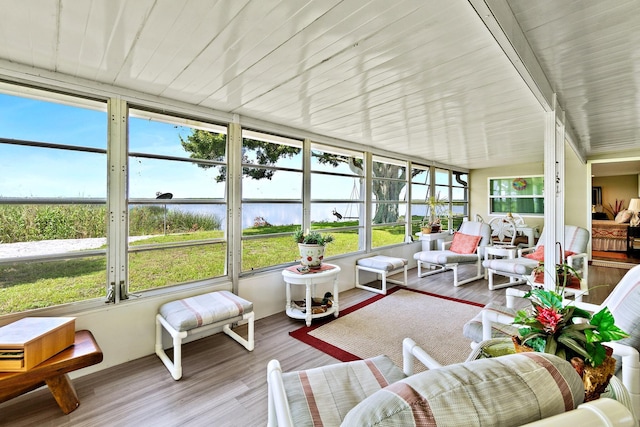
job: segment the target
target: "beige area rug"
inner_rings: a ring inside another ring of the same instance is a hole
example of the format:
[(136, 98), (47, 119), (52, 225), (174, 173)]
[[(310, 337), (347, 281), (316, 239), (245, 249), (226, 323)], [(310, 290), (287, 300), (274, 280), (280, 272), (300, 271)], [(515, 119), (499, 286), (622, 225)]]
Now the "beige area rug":
[[(463, 325), (482, 309), (480, 304), (450, 298), (404, 288), (394, 288), (385, 296), (379, 295), (345, 311), (336, 319), (309, 327), (304, 327), (290, 333), (294, 337), (342, 361), (357, 360), (385, 354), (391, 358), (397, 366), (402, 367), (402, 340), (406, 337), (410, 337), (437, 361), (443, 365), (463, 362), (471, 352), (470, 341), (462, 335)], [(425, 369), (421, 364), (416, 364), (416, 372)]]

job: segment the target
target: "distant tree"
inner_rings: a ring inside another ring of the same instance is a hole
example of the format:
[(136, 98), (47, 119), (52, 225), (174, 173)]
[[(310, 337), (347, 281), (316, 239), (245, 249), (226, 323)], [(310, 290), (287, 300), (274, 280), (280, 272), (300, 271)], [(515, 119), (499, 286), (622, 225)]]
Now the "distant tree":
[[(190, 158), (223, 161), (225, 157), (226, 141), (226, 135), (198, 129), (194, 129), (191, 134), (184, 138), (180, 136), (182, 147), (190, 153)], [(273, 166), (283, 157), (292, 157), (300, 153), (301, 148), (244, 138), (243, 143), (243, 157), (242, 161), (244, 165)], [(401, 182), (375, 180), (372, 190), (378, 200), (398, 200), (401, 191), (405, 184)], [(313, 154), (321, 164), (327, 164), (336, 167), (342, 163), (348, 164), (353, 171), (362, 170), (362, 160), (349, 157), (324, 153), (321, 155)], [(398, 204), (393, 203), (389, 204), (378, 204), (373, 220), (374, 223), (388, 223), (395, 222), (398, 218)], [(395, 165), (381, 164), (375, 164), (373, 170), (374, 177), (398, 178), (402, 180), (406, 179), (406, 169)], [(272, 178), (276, 170), (244, 166), (243, 175), (256, 180)], [(226, 180), (226, 167), (221, 167), (215, 181), (222, 182)], [(212, 166), (200, 163), (198, 167), (207, 168)], [(255, 159), (248, 157), (248, 151), (254, 154)]]

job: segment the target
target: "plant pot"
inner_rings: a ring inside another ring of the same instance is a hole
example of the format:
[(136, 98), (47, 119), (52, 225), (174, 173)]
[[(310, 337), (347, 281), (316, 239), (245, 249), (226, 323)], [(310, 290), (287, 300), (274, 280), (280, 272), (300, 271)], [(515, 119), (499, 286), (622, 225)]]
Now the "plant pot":
[(512, 336), (512, 339), (516, 353), (527, 352), (534, 352), (533, 348), (530, 347), (526, 345), (521, 344), (520, 338), (517, 336)]
[[(615, 372), (616, 366), (616, 361), (614, 357), (612, 357), (612, 348), (605, 346), (607, 352), (607, 356), (602, 364), (597, 367), (593, 367), (589, 365), (579, 366), (583, 369), (576, 368), (577, 372), (581, 375), (585, 391), (585, 402), (599, 399), (601, 394), (604, 393), (609, 383), (611, 378)], [(572, 364), (575, 368), (574, 360), (572, 360)]]
[(432, 231), (432, 227), (430, 226), (422, 226), (421, 229), (422, 234), (430, 234)]
[[(563, 273), (556, 273), (556, 283), (560, 286), (566, 283), (565, 287), (568, 288), (580, 289), (580, 279), (572, 274), (570, 273), (565, 274)], [(534, 274), (534, 282), (542, 284), (544, 283), (544, 271), (535, 271)]]
[(307, 244), (299, 243), (298, 245), (301, 258), (301, 264), (312, 269), (321, 267), (322, 262), (324, 255), (325, 246), (316, 244)]

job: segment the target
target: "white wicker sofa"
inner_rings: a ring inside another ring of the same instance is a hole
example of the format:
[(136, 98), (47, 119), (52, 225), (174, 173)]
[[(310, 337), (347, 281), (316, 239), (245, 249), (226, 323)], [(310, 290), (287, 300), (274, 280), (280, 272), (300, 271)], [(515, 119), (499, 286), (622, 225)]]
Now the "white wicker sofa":
[[(302, 371), (282, 373), (278, 360), (271, 360), (267, 369), (269, 413), (268, 426), (297, 427), (318, 425), (331, 426), (452, 426), (497, 425), (504, 426), (539, 425), (565, 425), (579, 421), (581, 427), (610, 425), (623, 426), (635, 425), (635, 417), (619, 402), (605, 400), (576, 409), (583, 402), (584, 391), (581, 379), (569, 363), (553, 355), (541, 353), (521, 353), (489, 359), (483, 359), (442, 367), (408, 337), (403, 343), (404, 370), (400, 370), (385, 356), (353, 362), (341, 363)], [(426, 365), (429, 370), (413, 375), (413, 357)]]

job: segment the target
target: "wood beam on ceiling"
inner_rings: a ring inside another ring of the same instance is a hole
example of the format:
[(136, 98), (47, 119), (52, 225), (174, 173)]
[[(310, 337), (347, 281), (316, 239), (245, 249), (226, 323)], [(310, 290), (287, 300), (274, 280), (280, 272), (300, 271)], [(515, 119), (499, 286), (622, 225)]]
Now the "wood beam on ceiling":
[(562, 112), (557, 118), (563, 120), (565, 131), (565, 137), (581, 162), (586, 165), (586, 151), (574, 133), (571, 124), (565, 122), (566, 118), (562, 106), (558, 104), (554, 96), (554, 91), (516, 19), (506, 0), (468, 0), (503, 51), (546, 112), (556, 111), (556, 113)]

